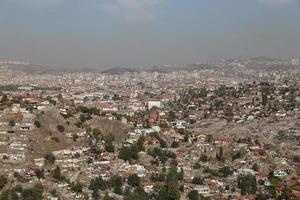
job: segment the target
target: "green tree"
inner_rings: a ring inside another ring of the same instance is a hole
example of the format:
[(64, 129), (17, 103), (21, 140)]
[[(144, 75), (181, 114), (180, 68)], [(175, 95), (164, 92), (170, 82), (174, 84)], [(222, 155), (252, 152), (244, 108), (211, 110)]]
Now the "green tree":
[(242, 153), (243, 152), (240, 151), (236, 152), (232, 157), (233, 162), (234, 160), (239, 159), (242, 157)]
[(176, 116), (175, 112), (171, 111), (168, 113), (168, 118), (166, 119), (170, 122), (172, 122), (176, 120)]
[(101, 132), (98, 128), (94, 128), (92, 131), (93, 136), (95, 139), (99, 139), (98, 138), (101, 134)]
[(203, 181), (201, 177), (196, 176), (196, 177), (193, 178), (192, 181), (193, 184), (199, 185), (203, 184)]
[(189, 134), (185, 134), (184, 137), (184, 142), (189, 142), (190, 137)]
[(111, 180), (111, 184), (113, 188), (114, 193), (121, 195), (122, 193), (122, 188), (123, 182), (122, 177), (115, 175), (113, 177), (112, 175), (110, 182)]
[(16, 123), (15, 124), (15, 120), (10, 120), (9, 122), (9, 126), (12, 127), (14, 127)]
[(78, 128), (81, 128), (82, 126), (82, 122), (78, 121), (73, 124)]
[(174, 159), (176, 159), (176, 154), (172, 152), (167, 150), (163, 150), (159, 148), (148, 149), (148, 154), (152, 156), (154, 158), (158, 159), (160, 162), (165, 163), (166, 163), (166, 162), (169, 158)]
[(260, 193), (256, 196), (256, 200), (267, 200), (268, 199), (266, 195), (261, 193)]
[(60, 93), (57, 98), (58, 98), (58, 101), (62, 102), (63, 100), (63, 95)]
[(300, 155), (294, 155), (293, 157), (293, 161), (297, 163), (300, 163)]
[(163, 171), (162, 173), (152, 173), (150, 179), (151, 181), (156, 182), (161, 182), (165, 181), (166, 177), (166, 175)]
[(163, 148), (167, 148), (167, 144), (165, 140), (161, 139), (159, 139), (160, 147)]
[(223, 97), (226, 93), (226, 89), (225, 85), (222, 85), (218, 87), (215, 91), (216, 95), (220, 97)]
[(265, 106), (267, 105), (268, 101), (267, 95), (265, 91), (263, 92), (262, 93), (262, 105)]
[(50, 103), (54, 105), (56, 105), (56, 101), (55, 101), (51, 98), (53, 97), (47, 96), (45, 99)]
[(82, 192), (82, 188), (83, 186), (79, 183), (74, 183), (76, 184), (72, 184), (71, 189), (73, 192), (77, 193), (81, 193)]
[(179, 143), (177, 141), (173, 141), (171, 145), (172, 148), (178, 148), (179, 147)]
[(220, 176), (221, 174), (222, 176), (223, 177), (227, 177), (233, 174), (233, 171), (229, 168), (231, 167), (225, 166), (219, 169)]
[(40, 122), (37, 120), (36, 121), (35, 119), (34, 124), (37, 128), (40, 128), (41, 126)]
[(141, 151), (145, 151), (145, 147), (144, 146), (145, 140), (144, 136), (140, 136), (136, 144), (137, 144), (138, 151), (140, 152)]
[(199, 200), (199, 196), (197, 191), (195, 190), (190, 191), (187, 195), (188, 199), (189, 200)]
[(134, 187), (135, 187), (139, 186), (141, 181), (140, 177), (137, 176), (137, 174), (132, 174), (134, 175), (130, 175), (128, 178), (128, 184)]
[(0, 178), (0, 190), (2, 190), (5, 186), (7, 183), (7, 177), (3, 175), (1, 175)]
[(64, 178), (66, 177), (62, 176), (61, 171), (59, 166), (55, 166), (57, 167), (53, 170), (52, 170), (51, 174), (54, 179), (58, 181), (63, 181), (66, 179)]
[(259, 146), (261, 146), (261, 144), (258, 139), (255, 139), (255, 144)]
[(56, 158), (55, 157), (53, 154), (54, 153), (47, 153), (44, 158), (45, 158), (46, 162), (46, 163), (50, 164), (54, 164)]
[(23, 199), (24, 200), (43, 200), (43, 191), (44, 189), (42, 185), (41, 184), (37, 184), (35, 185), (31, 188), (24, 189), (22, 193)]
[(253, 163), (252, 169), (257, 172), (259, 171), (259, 166), (256, 162), (254, 165)]
[(178, 183), (177, 172), (177, 168), (173, 166), (174, 167), (171, 167), (167, 176), (167, 190), (169, 195), (169, 199), (178, 200), (180, 199), (179, 185)]
[(150, 198), (148, 194), (144, 191), (143, 187), (138, 187), (136, 188), (135, 188), (133, 192), (129, 192), (124, 198), (124, 200), (150, 200)]
[(206, 98), (208, 94), (208, 92), (206, 88), (201, 88), (200, 91), (199, 96), (202, 98)]
[(239, 177), (239, 185), (241, 189), (241, 194), (244, 195), (255, 194), (257, 190), (257, 186), (256, 177), (252, 175), (245, 175), (247, 176), (243, 176)]
[(207, 134), (206, 142), (211, 144), (214, 143), (214, 139), (212, 135), (210, 133), (208, 136)]
[(72, 139), (75, 143), (79, 137), (75, 132), (73, 135), (72, 133)]
[(8, 96), (5, 94), (4, 94), (1, 99), (0, 102), (1, 104), (5, 103), (9, 101)]
[(107, 192), (106, 194), (105, 192), (105, 196), (101, 199), (104, 200), (115, 200), (115, 198), (114, 197), (110, 197)]
[(163, 122), (164, 123), (160, 123), (159, 127), (160, 125), (160, 128), (168, 128), (169, 126), (167, 123)]
[(35, 173), (38, 179), (43, 179), (44, 177), (44, 169), (42, 168), (38, 168), (34, 170)]
[(57, 143), (61, 142), (60, 141), (58, 137), (51, 137), (51, 140), (55, 141)]
[(201, 162), (208, 162), (208, 156), (205, 154), (201, 154), (200, 159)]
[(115, 194), (122, 195), (122, 191), (123, 192), (121, 187), (117, 186), (116, 185), (113, 189), (113, 191)]
[(20, 193), (21, 195), (23, 191), (23, 190), (22, 186), (18, 185), (17, 185), (11, 189), (10, 194), (10, 200), (19, 200)]
[(131, 162), (133, 160), (137, 160), (138, 158), (138, 149), (137, 144), (136, 146), (135, 144), (130, 147), (126, 147), (124, 146), (120, 149), (119, 154), (119, 158), (125, 160), (123, 161), (127, 161)]
[(66, 130), (65, 129), (63, 125), (57, 125), (57, 130), (62, 133)]
[(91, 115), (88, 113), (86, 114), (80, 114), (79, 119), (81, 123), (83, 123), (87, 121), (88, 120), (92, 119)]
[(217, 152), (216, 156), (217, 160), (222, 161), (226, 160), (225, 159), (223, 149), (223, 147), (221, 147), (219, 148), (219, 152)]
[(105, 140), (105, 150), (112, 153), (115, 151), (115, 148), (113, 144), (114, 139), (113, 135), (109, 134)]
[(226, 116), (228, 120), (231, 120), (233, 116), (234, 115), (232, 111), (232, 107), (228, 106), (225, 108), (224, 114), (225, 118)]
[(0, 200), (6, 200), (10, 199), (10, 190), (6, 190), (1, 193), (3, 194), (0, 194)]
[(99, 189), (103, 191), (107, 189), (108, 185), (108, 183), (101, 178), (103, 177), (97, 177), (95, 178), (90, 181), (89, 189), (93, 191), (98, 191)]
[(168, 192), (167, 187), (162, 187), (159, 191), (157, 199), (160, 200), (165, 200), (169, 199), (169, 195)]
[(183, 180), (184, 176), (184, 171), (182, 167), (181, 167), (180, 171), (177, 176), (178, 180)]

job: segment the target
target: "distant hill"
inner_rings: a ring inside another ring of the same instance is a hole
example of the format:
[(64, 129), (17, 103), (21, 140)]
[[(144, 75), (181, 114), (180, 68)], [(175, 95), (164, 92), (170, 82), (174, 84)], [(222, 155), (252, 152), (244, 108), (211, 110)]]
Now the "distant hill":
[(122, 74), (127, 72), (130, 73), (138, 72), (138, 70), (129, 68), (111, 68), (113, 69), (109, 69), (102, 71), (101, 72), (101, 73), (106, 74)]
[[(235, 70), (244, 67), (243, 69), (264, 70), (269, 71), (276, 70), (280, 70), (293, 69), (294, 66), (289, 65), (288, 62), (278, 59), (274, 58), (262, 57), (254, 57), (256, 58), (240, 59), (242, 58), (230, 59), (225, 59), (218, 61), (208, 63), (198, 64), (176, 65), (156, 65), (144, 67), (131, 68), (127, 67), (121, 67), (106, 69), (94, 67), (95, 68), (76, 68), (58, 67), (54, 67), (38, 65), (26, 64), (28, 65), (20, 65), (8, 64), (4, 65), (0, 63), (1, 70), (6, 69), (25, 73), (32, 74), (57, 74), (66, 73), (87, 72), (108, 74), (115, 75), (120, 75), (126, 73), (150, 72), (169, 73), (179, 71), (186, 71), (190, 72), (196, 70), (205, 70), (209, 69), (214, 70)], [(238, 63), (242, 65), (238, 65)]]
[(27, 64), (29, 65), (15, 65), (11, 64), (13, 65), (0, 65), (1, 68), (4, 69), (20, 72), (22, 72), (28, 74), (56, 74), (67, 73), (86, 72), (100, 72), (98, 69), (94, 68), (76, 68), (58, 67), (54, 67), (39, 65)]

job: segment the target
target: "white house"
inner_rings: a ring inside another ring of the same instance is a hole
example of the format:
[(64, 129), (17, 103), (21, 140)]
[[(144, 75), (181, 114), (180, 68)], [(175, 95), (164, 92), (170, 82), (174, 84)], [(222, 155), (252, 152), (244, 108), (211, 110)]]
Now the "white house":
[(185, 125), (188, 123), (184, 120), (177, 120), (176, 122), (176, 126), (178, 129), (185, 128)]
[(197, 194), (210, 194), (211, 192), (211, 190), (206, 186), (195, 186), (194, 189), (195, 190), (199, 193)]
[(275, 177), (283, 177), (287, 175), (287, 173), (285, 171), (281, 170), (275, 170), (273, 174), (274, 174)]
[(30, 123), (25, 123), (20, 125), (20, 130), (27, 131), (31, 130), (32, 128), (32, 124)]

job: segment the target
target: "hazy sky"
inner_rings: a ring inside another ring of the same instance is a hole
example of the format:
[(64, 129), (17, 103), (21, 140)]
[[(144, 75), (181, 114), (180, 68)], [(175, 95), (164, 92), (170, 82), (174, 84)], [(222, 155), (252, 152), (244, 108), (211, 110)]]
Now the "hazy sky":
[(134, 66), (158, 64), (193, 63), (229, 57), (240, 57), (269, 56), (283, 58), (296, 56), (300, 57), (300, 0), (0, 0), (0, 60), (23, 60), (42, 65), (77, 67), (107, 67)]

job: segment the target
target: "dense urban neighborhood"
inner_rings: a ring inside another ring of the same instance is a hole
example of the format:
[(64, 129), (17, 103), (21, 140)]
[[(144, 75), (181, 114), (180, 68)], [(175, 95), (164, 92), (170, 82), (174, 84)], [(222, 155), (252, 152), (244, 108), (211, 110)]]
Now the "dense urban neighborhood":
[(300, 59), (282, 60), (260, 57), (249, 59), (230, 59), (201, 64), (174, 66), (158, 66), (136, 69), (119, 68), (102, 71), (50, 71), (39, 66), (34, 66), (29, 63), (10, 61), (0, 62), (0, 200), (67, 200), (71, 199), (86, 200), (196, 200), (200, 199), (223, 200), (235, 200), (300, 199)]

